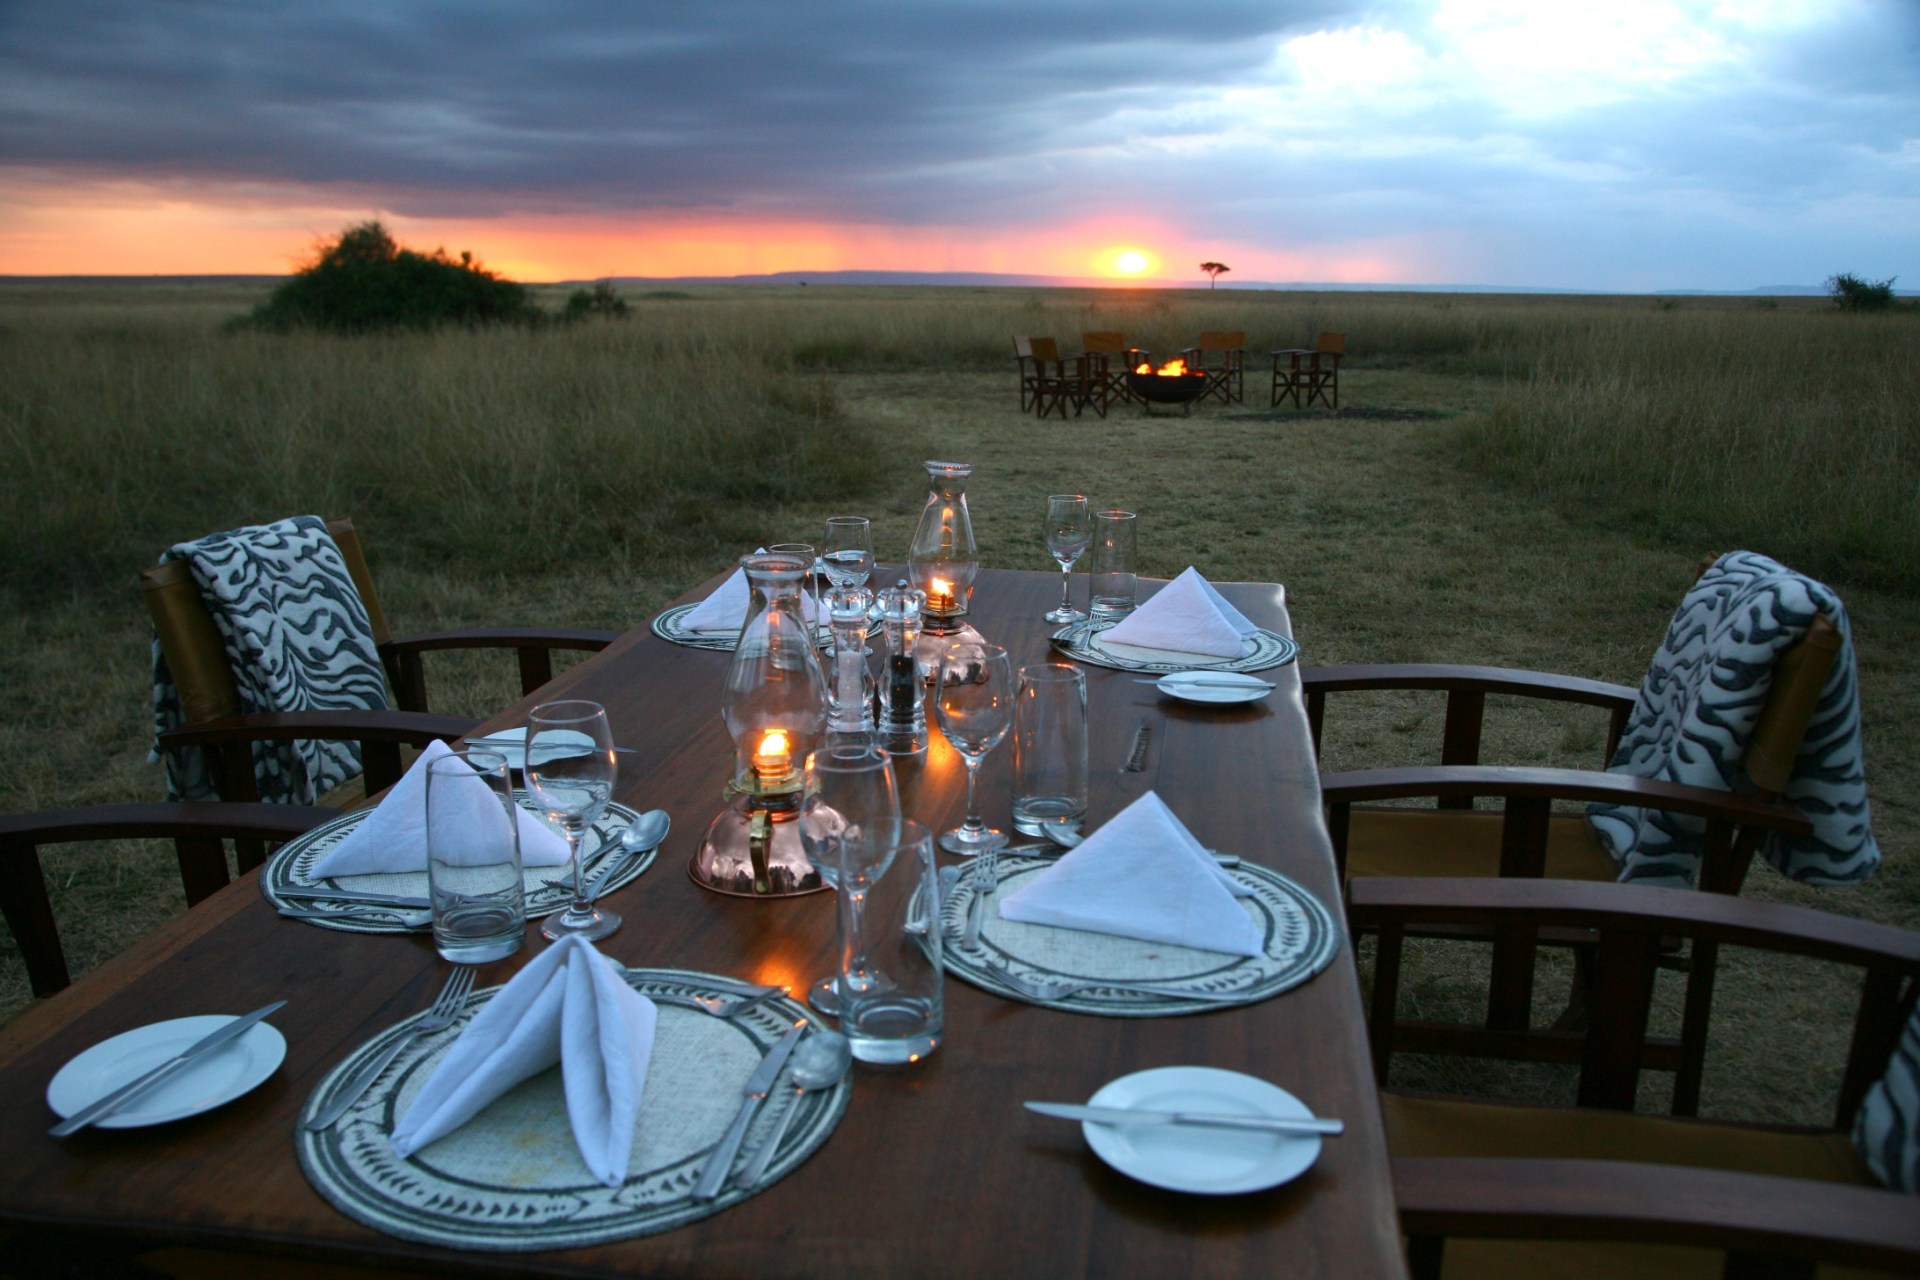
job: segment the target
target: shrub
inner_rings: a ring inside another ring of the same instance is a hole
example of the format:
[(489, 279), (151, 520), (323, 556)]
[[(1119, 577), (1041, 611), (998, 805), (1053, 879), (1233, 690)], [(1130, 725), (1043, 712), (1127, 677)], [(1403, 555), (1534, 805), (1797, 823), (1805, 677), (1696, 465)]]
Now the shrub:
[(428, 255), (400, 247), (377, 220), (348, 228), (272, 294), (241, 323), (280, 332), (307, 328), (352, 333), (399, 329), (426, 329), (448, 324), (471, 326), (503, 322), (536, 323), (542, 315), (525, 286), (503, 279), (478, 264), (467, 251), (456, 262), (441, 248)]
[(1853, 312), (1877, 312), (1892, 309), (1895, 300), (1893, 286), (1897, 276), (1878, 282), (1868, 282), (1848, 272), (1830, 277), (1826, 282), (1826, 288), (1839, 310)]
[(561, 317), (566, 321), (575, 322), (594, 317), (613, 319), (627, 317), (632, 309), (608, 281), (599, 281), (592, 290), (580, 289), (570, 294), (564, 306)]

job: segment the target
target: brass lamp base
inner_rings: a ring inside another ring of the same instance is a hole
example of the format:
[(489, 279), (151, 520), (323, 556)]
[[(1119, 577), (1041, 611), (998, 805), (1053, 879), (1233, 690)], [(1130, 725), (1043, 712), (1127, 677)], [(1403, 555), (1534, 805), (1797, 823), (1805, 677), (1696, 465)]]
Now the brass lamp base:
[(724, 895), (754, 898), (782, 898), (808, 895), (829, 888), (805, 850), (800, 835), (798, 788), (787, 792), (761, 793), (737, 791), (727, 807), (713, 819), (687, 869), (692, 880), (702, 887)]

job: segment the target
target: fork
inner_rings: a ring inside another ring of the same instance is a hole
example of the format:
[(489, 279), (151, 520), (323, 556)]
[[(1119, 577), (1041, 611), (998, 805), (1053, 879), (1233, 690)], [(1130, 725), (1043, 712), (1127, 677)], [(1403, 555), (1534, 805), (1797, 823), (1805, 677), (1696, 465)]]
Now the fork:
[(1173, 985), (1105, 980), (1051, 980), (1031, 978), (998, 965), (991, 965), (994, 975), (1011, 987), (1032, 998), (1050, 1001), (1059, 1000), (1089, 989), (1120, 991), (1220, 1003), (1240, 1003), (1246, 998), (1244, 992), (1206, 990)]
[(432, 923), (432, 910), (411, 911), (403, 909), (385, 910), (330, 911), (295, 908), (282, 908), (278, 914), (285, 918), (324, 922), (328, 921), (375, 925), (396, 925), (409, 930), (424, 928)]
[(433, 1003), (405, 1034), (399, 1037), (371, 1063), (349, 1082), (324, 1109), (302, 1123), (309, 1131), (323, 1131), (341, 1118), (409, 1044), (421, 1036), (445, 1030), (457, 1020), (474, 985), (475, 969), (469, 966), (458, 966), (450, 976)]
[(974, 896), (970, 906), (966, 927), (961, 944), (965, 950), (979, 951), (979, 939), (984, 919), (987, 899), (997, 892), (999, 882), (997, 866), (999, 849), (996, 845), (983, 851), (976, 862), (974, 878)]

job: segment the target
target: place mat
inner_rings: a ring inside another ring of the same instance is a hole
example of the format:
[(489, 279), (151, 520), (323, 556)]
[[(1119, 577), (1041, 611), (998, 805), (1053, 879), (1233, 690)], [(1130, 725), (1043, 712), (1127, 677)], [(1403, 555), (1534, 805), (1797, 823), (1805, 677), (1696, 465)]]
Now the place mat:
[[(978, 954), (958, 944), (977, 886), (978, 859), (966, 867), (940, 906), (945, 970), (982, 989), (1022, 1002), (1069, 1011), (1124, 1017), (1168, 1016), (1255, 1003), (1304, 983), (1327, 965), (1340, 948), (1341, 931), (1332, 914), (1311, 892), (1276, 871), (1245, 861), (1227, 872), (1254, 894), (1238, 901), (1264, 927), (1263, 955), (1247, 957), (1056, 926), (1023, 923), (999, 918), (991, 899), (984, 910)], [(1038, 999), (1012, 987), (1001, 974), (1006, 970), (1037, 981), (1113, 980), (1176, 984), (1237, 997), (1231, 1002), (1091, 988), (1054, 1000)], [(1023, 880), (1050, 867), (1058, 859), (1001, 854), (997, 900), (1019, 888)]]
[[(684, 625), (685, 619), (699, 604), (674, 605), (652, 619), (651, 630), (656, 636), (675, 644), (693, 648), (732, 653), (737, 645), (738, 631), (722, 633), (691, 630)], [(830, 627), (815, 623), (815, 647), (828, 653), (832, 650), (833, 635)]]
[[(828, 1139), (847, 1107), (852, 1082), (793, 1098), (786, 1073), (753, 1121), (741, 1150), (743, 1158), (768, 1136), (783, 1106), (799, 1107), (763, 1182), (750, 1190), (730, 1186), (712, 1201), (694, 1202), (689, 1194), (743, 1099), (742, 1087), (768, 1049), (807, 1011), (791, 999), (774, 999), (725, 1019), (665, 1001), (675, 996), (737, 996), (728, 980), (689, 971), (633, 968), (625, 976), (636, 991), (663, 999), (627, 1179), (620, 1187), (605, 1187), (586, 1169), (568, 1121), (560, 1069), (544, 1071), (501, 1097), (463, 1126), (403, 1160), (388, 1141), (395, 1124), (471, 1017), (499, 988), (474, 992), (460, 1023), (410, 1044), (337, 1124), (318, 1134), (297, 1126), (296, 1145), (301, 1169), (317, 1191), (346, 1216), (391, 1236), (455, 1249), (522, 1252), (575, 1248), (668, 1230), (733, 1206), (794, 1170)], [(315, 1115), (360, 1067), (410, 1029), (417, 1016), (375, 1036), (336, 1066), (310, 1095), (301, 1116)]]
[(1101, 643), (1101, 635), (1122, 620), (1115, 618), (1069, 624), (1052, 635), (1052, 644), (1073, 660), (1106, 668), (1167, 674), (1198, 670), (1248, 672), (1289, 664), (1298, 656), (1298, 646), (1292, 639), (1262, 628), (1248, 637), (1254, 644), (1252, 651), (1238, 658), (1228, 659), (1127, 646), (1110, 648)]
[[(324, 928), (363, 933), (408, 933), (398, 917), (413, 910), (287, 898), (283, 891), (291, 889), (315, 889), (425, 898), (429, 892), (427, 872), (387, 873), (316, 879), (310, 874), (315, 863), (372, 813), (371, 807), (342, 815), (287, 842), (269, 859), (258, 880), (264, 896), (278, 909), (283, 907), (342, 917), (302, 920)], [(569, 864), (523, 868), (527, 918), (536, 920), (566, 908), (572, 901)], [(582, 844), (587, 876), (619, 847), (607, 848), (638, 815), (634, 809), (610, 802), (603, 816), (590, 826)], [(633, 881), (655, 861), (657, 849), (638, 856), (600, 892), (609, 892)], [(516, 789), (515, 799), (530, 812), (541, 813), (528, 791)], [(567, 888), (555, 888), (546, 882), (555, 879), (569, 883)]]

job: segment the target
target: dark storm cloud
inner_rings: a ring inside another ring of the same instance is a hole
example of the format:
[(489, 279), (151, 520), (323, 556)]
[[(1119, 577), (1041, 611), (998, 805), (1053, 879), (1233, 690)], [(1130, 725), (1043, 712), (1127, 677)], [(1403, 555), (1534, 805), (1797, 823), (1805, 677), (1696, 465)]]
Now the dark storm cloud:
[(1203, 22), (1159, 2), (1032, 4), (977, 3), (640, 5), (499, 3), (180, 4), (138, 0), (72, 0), (0, 7), (0, 160), (68, 171), (221, 181), (284, 181), (381, 189), (403, 213), (474, 213), (501, 208), (577, 208), (731, 204), (771, 210), (913, 220), (952, 215), (954, 191), (902, 175), (965, 173), (975, 199), (991, 199), (995, 169), (1066, 144), (1094, 147), (1122, 142), (1113, 121), (1131, 108), (1164, 112), (1265, 65), (1284, 36), (1348, 21), (1366, 5), (1235, 0), (1208, 5)]

